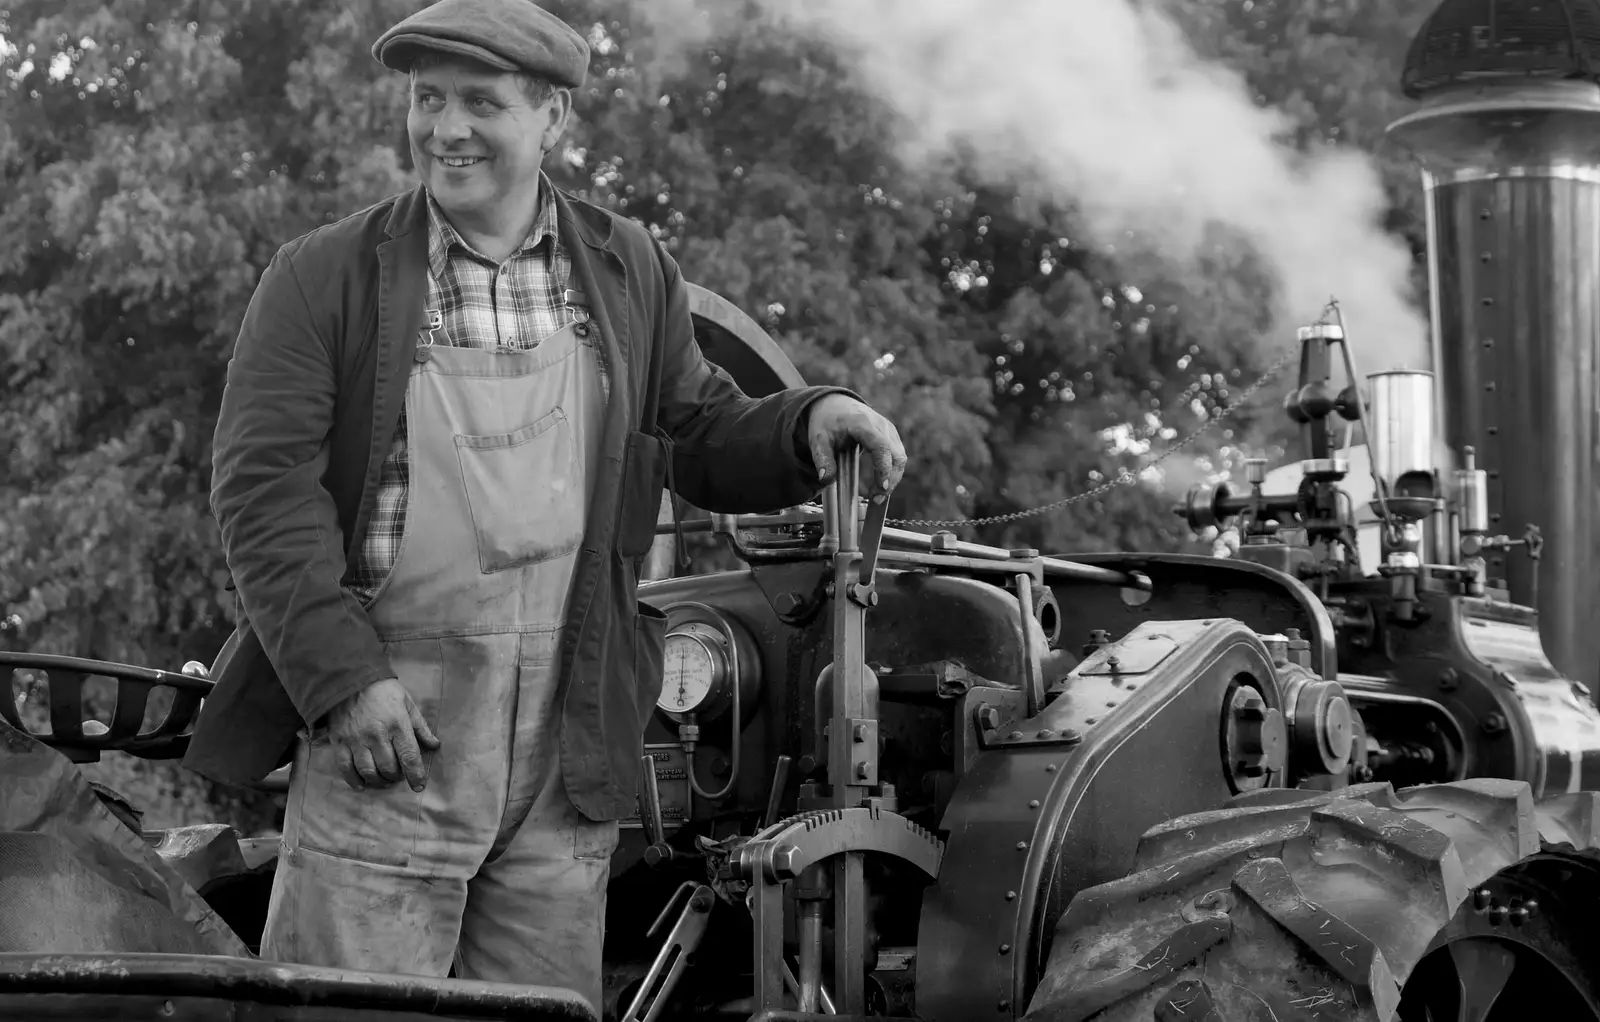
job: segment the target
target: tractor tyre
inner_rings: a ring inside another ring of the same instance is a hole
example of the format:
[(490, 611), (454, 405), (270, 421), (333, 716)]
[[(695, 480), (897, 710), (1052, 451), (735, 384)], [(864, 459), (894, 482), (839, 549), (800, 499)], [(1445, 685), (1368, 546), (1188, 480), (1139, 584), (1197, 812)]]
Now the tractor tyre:
[(1063, 914), (1026, 1018), (1030, 1022), (1448, 1022), (1549, 1018), (1587, 1022), (1600, 1021), (1600, 931), (1591, 922), (1600, 903), (1600, 792), (1579, 792), (1535, 802), (1526, 783), (1492, 778), (1393, 790), (1389, 784), (1365, 784), (1329, 792), (1269, 788), (1242, 795), (1221, 808), (1164, 822), (1142, 836), (1131, 875), (1078, 893)]

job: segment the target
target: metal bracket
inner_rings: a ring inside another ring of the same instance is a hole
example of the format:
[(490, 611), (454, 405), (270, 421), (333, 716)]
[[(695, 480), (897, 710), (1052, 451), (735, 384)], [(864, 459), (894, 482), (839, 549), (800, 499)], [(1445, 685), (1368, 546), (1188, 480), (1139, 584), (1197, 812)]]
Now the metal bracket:
[(983, 749), (1050, 746), (1071, 747), (1083, 741), (1083, 733), (1073, 728), (1058, 730), (1022, 726), (1031, 718), (1027, 711), (1027, 694), (1013, 689), (985, 689), (969, 693), (967, 700), (979, 745)]

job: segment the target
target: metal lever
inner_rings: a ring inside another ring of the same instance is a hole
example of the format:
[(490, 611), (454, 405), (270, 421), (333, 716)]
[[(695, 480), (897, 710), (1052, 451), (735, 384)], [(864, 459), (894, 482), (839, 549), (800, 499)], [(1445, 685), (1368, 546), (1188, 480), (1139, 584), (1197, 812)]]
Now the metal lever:
[(851, 586), (850, 597), (865, 607), (875, 607), (878, 601), (874, 586), (876, 566), (886, 521), (889, 502), (889, 493), (877, 493), (870, 498), (860, 537), (861, 560), (858, 581)]
[(687, 892), (688, 898), (674, 926), (641, 982), (640, 987), (621, 1022), (653, 1022), (658, 1018), (693, 954), (704, 937), (716, 899), (715, 894), (709, 886), (686, 880), (674, 893), (646, 934), (652, 938), (665, 923), (672, 910)]
[(663, 811), (661, 805), (654, 758), (647, 754), (641, 757), (641, 767), (643, 775), (639, 783), (638, 802), (641, 826), (648, 843), (644, 856), (646, 863), (653, 867), (672, 860), (675, 854), (674, 849), (667, 843)]
[(760, 826), (763, 830), (778, 822), (780, 817), (782, 799), (787, 786), (789, 770), (792, 761), (790, 755), (784, 754), (778, 757), (775, 767), (774, 777), (769, 794), (765, 813)]

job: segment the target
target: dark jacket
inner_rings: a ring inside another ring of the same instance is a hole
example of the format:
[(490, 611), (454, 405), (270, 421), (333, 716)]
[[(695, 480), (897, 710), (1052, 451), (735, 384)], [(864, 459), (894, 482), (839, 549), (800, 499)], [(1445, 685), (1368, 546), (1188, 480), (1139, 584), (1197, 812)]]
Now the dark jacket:
[[(318, 723), (333, 706), (393, 672), (359, 600), (340, 584), (350, 576), (374, 506), (379, 469), (397, 427), (424, 310), (427, 234), (426, 204), (420, 187), (286, 244), (270, 263), (248, 307), (231, 361), (214, 441), (212, 504), (241, 606), (239, 625), (214, 666), (216, 686), (201, 715), (184, 764), (221, 783), (251, 784), (288, 759), (298, 729)], [(670, 457), (676, 491), (704, 510), (747, 513), (787, 507), (814, 497), (819, 485), (801, 434), (805, 409), (832, 388), (790, 390), (757, 400), (744, 396), (725, 372), (706, 362), (694, 340), (685, 287), (676, 264), (642, 226), (558, 192), (559, 231), (573, 261), (573, 287), (587, 294), (612, 379), (597, 486), (576, 568), (570, 614), (562, 640), (558, 699), (562, 705), (561, 760), (573, 805), (593, 820), (620, 818), (633, 810), (642, 732), (660, 688), (665, 618), (635, 598), (639, 563), (651, 545)]]

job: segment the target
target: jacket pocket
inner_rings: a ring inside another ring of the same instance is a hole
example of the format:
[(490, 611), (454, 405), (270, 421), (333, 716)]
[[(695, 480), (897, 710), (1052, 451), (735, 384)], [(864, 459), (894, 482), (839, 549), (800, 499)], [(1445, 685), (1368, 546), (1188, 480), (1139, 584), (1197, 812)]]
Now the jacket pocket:
[(670, 440), (662, 433), (648, 433), (635, 431), (629, 435), (624, 463), (616, 548), (623, 557), (641, 557), (649, 552), (653, 544), (673, 446)]
[(511, 433), (486, 436), (458, 435), (455, 439), (458, 460), (476, 539), (481, 571), (486, 574), (553, 559), (575, 551), (583, 539), (586, 486), (580, 468), (572, 426), (559, 407), (533, 423)]
[(664, 646), (667, 627), (667, 617), (662, 611), (643, 601), (637, 601), (638, 611), (634, 626), (634, 644), (633, 669), (640, 734), (648, 725), (663, 687), (664, 675)]

